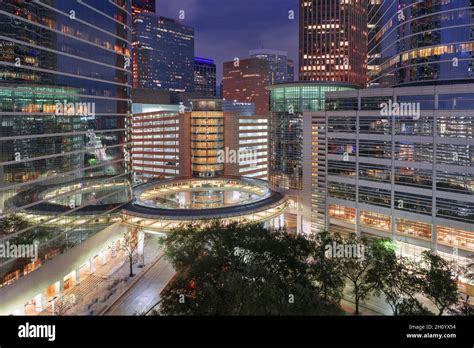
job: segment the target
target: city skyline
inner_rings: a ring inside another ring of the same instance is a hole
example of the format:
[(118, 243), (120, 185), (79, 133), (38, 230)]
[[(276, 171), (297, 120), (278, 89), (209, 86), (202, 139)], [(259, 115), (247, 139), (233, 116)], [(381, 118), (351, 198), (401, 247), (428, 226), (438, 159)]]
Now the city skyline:
[[(328, 339), (357, 343), (372, 339), (430, 343), (427, 339), (449, 344), (472, 337), (460, 317), (474, 316), (474, 0), (42, 0), (0, 0), (0, 320), (7, 316), (4, 333), (23, 343), (28, 339), (70, 340), (61, 317), (74, 315), (82, 326), (65, 322), (76, 331), (91, 324), (91, 316), (122, 316), (131, 325), (129, 335), (118, 320), (111, 335), (98, 320), (90, 331), (99, 330), (112, 343), (153, 336), (156, 344), (170, 335), (152, 317), (181, 326), (180, 317), (259, 317), (303, 317), (316, 328), (311, 342)], [(173, 341), (190, 340), (201, 343), (190, 324)], [(341, 326), (350, 315), (351, 324), (334, 338), (324, 325)], [(452, 326), (433, 331), (431, 315)], [(78, 334), (74, 343), (101, 339)], [(151, 321), (153, 330), (132, 327)], [(289, 326), (291, 343), (298, 334)], [(411, 324), (423, 319), (424, 329)], [(262, 330), (251, 320), (248, 328)], [(228, 328), (243, 337), (240, 328)]]
[[(263, 48), (267, 49), (284, 51), (288, 53), (288, 57), (295, 62), (295, 75), (298, 70), (298, 42), (294, 40), (298, 33), (298, 19), (299, 7), (298, 0), (260, 0), (256, 2), (249, 0), (235, 0), (227, 1), (224, 5), (218, 0), (201, 0), (197, 2), (193, 0), (157, 0), (157, 14), (179, 20), (180, 11), (185, 10), (185, 18), (180, 22), (195, 28), (195, 55), (213, 59), (216, 63), (217, 69), (217, 84), (219, 85), (223, 77), (223, 63), (232, 60), (237, 57), (241, 59), (249, 58), (249, 51)], [(294, 17), (288, 12), (294, 10)]]

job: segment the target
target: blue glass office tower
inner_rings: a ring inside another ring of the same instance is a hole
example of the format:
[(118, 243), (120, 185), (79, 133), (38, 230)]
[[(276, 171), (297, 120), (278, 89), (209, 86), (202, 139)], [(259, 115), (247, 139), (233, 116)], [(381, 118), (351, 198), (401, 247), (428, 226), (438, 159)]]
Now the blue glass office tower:
[(472, 81), (474, 65), (473, 61), (474, 43), (474, 9), (473, 2), (469, 0), (437, 0), (431, 1), (393, 0), (377, 1), (372, 0), (369, 7), (369, 84), (386, 87), (429, 83), (435, 81), (439, 83), (463, 83)]
[(194, 62), (195, 68), (194, 75), (195, 87), (195, 91), (198, 96), (205, 97), (216, 97), (216, 65), (212, 59), (208, 59), (197, 57), (195, 57)]
[(14, 258), (0, 258), (0, 288), (10, 284), (41, 267), (45, 262), (53, 259), (67, 250), (82, 243), (114, 222), (119, 207), (130, 200), (127, 128), (131, 107), (131, 6), (128, 0), (102, 1), (83, 0), (27, 1), (3, 0), (0, 4), (0, 244), (37, 244), (39, 252), (37, 260)]
[(181, 24), (175, 20), (159, 16), (149, 12), (134, 13), (133, 26), (133, 88), (156, 90), (167, 90), (181, 92), (192, 92), (194, 88), (194, 29)]

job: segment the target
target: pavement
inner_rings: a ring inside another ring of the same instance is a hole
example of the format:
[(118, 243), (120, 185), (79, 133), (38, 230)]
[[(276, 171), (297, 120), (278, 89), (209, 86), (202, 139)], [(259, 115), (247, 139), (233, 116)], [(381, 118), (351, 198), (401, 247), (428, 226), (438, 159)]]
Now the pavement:
[(152, 263), (150, 267), (143, 271), (131, 285), (107, 310), (102, 313), (104, 315), (142, 315), (155, 306), (160, 300), (160, 293), (176, 273), (170, 263), (161, 255)]

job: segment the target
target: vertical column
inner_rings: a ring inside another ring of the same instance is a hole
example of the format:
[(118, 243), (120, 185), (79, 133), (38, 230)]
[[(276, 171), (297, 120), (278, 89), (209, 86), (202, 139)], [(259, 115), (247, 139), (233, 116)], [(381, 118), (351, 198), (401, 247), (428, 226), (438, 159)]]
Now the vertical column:
[(75, 285), (81, 284), (80, 283), (80, 268), (79, 268), (75, 270), (74, 269), (73, 276), (73, 277)]
[[(397, 215), (395, 211), (395, 169), (396, 171), (395, 164), (395, 153), (396, 147), (395, 140), (397, 121), (396, 117), (392, 115), (391, 126), (391, 172), (390, 176), (391, 190), (391, 232), (392, 240), (396, 240), (396, 223)], [(393, 102), (398, 102), (398, 96), (394, 90)]]
[[(361, 223), (360, 218), (359, 195), (359, 164), (360, 158), (359, 154), (360, 148), (360, 143), (359, 139), (360, 135), (360, 108), (356, 113), (356, 147), (355, 162), (356, 160), (355, 167), (356, 172), (355, 185), (355, 192), (356, 214), (356, 225), (355, 232), (357, 236), (361, 236)], [(361, 99), (360, 94), (359, 96), (359, 102)]]
[(42, 293), (39, 293), (35, 298), (36, 311), (39, 312), (43, 311), (46, 305), (46, 295)]
[(91, 274), (95, 273), (96, 269), (95, 267), (94, 260), (95, 257), (91, 257), (89, 260), (89, 270)]
[[(437, 253), (438, 248), (437, 237), (437, 218), (436, 214), (437, 208), (437, 145), (438, 141), (437, 118), (437, 112), (438, 111), (434, 110), (432, 115), (433, 135), (433, 142), (432, 175), (432, 232), (431, 249), (433, 253)], [(435, 102), (438, 106), (438, 94), (436, 88), (435, 97)]]
[(55, 283), (55, 294), (60, 296), (64, 294), (64, 280), (61, 279)]
[(105, 251), (101, 251), (101, 265), (104, 266), (107, 262), (107, 252)]

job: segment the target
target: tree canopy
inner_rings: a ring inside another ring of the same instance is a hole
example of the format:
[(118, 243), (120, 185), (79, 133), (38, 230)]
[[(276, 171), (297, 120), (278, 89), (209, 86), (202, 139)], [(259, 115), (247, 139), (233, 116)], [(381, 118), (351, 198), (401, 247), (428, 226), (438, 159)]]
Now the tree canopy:
[(308, 260), (311, 253), (311, 242), (303, 237), (290, 234), (283, 230), (274, 231), (266, 229), (260, 224), (240, 224), (234, 223), (226, 225), (213, 221), (203, 226), (190, 225), (174, 230), (160, 241), (166, 251), (166, 255), (178, 272), (177, 277), (162, 294), (160, 313), (166, 315), (321, 315), (342, 314), (340, 308), (321, 299), (318, 289), (311, 280)]

